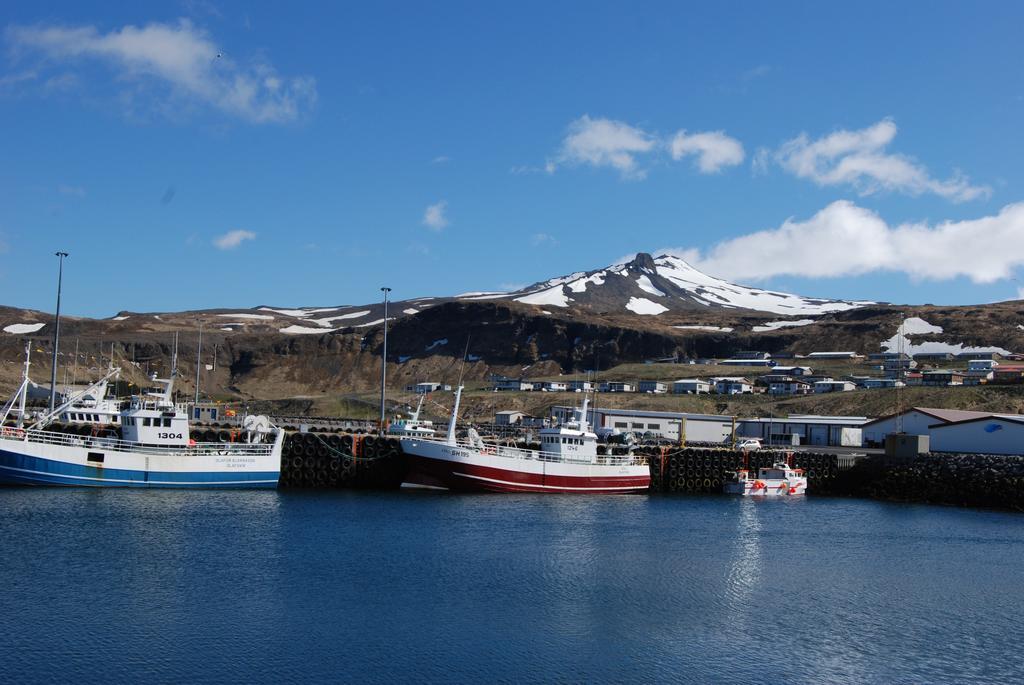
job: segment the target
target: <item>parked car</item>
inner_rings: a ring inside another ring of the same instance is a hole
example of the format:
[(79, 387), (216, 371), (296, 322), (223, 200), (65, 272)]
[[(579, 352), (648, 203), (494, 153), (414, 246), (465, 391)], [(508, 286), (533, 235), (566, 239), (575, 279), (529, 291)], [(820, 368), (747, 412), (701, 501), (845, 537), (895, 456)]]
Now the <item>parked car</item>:
[(746, 438), (748, 439), (738, 440), (735, 445), (735, 449), (742, 451), (754, 451), (762, 449), (762, 444), (759, 438)]

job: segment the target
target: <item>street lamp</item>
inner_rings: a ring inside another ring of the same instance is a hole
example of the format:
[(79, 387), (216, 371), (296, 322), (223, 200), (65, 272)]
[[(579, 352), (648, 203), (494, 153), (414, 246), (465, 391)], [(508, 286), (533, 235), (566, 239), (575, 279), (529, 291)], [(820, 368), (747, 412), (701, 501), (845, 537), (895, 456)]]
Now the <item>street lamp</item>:
[(385, 430), (385, 404), (386, 370), (387, 343), (388, 321), (388, 295), (392, 289), (388, 287), (381, 287), (380, 289), (384, 294), (383, 346), (381, 368), (381, 387), (380, 410), (380, 422), (379, 426), (380, 434), (383, 435)]
[(55, 407), (56, 394), (57, 362), (59, 339), (60, 313), (61, 294), (62, 284), (62, 270), (64, 258), (69, 256), (67, 252), (59, 251), (55, 253), (59, 260), (59, 267), (58, 284), (55, 319), (53, 343), (53, 351), (51, 375), (51, 389), (49, 403), (49, 411), (52, 412)]

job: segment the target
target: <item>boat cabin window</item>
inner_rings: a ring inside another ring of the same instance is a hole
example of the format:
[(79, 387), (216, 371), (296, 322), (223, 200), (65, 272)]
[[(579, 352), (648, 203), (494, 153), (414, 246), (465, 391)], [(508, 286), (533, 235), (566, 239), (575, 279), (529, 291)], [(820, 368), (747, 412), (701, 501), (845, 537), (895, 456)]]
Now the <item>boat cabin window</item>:
[(164, 418), (163, 421), (163, 427), (165, 427), (169, 428), (171, 425), (171, 419), (169, 418)]
[(147, 427), (151, 426), (151, 418), (149, 417), (143, 417), (143, 427)]

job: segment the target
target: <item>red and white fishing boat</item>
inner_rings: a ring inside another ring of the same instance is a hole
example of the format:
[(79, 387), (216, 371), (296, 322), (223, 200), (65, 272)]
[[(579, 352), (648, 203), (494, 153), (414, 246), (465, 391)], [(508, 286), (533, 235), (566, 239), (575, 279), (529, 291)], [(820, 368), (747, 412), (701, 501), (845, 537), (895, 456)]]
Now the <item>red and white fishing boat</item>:
[(767, 497), (805, 495), (807, 490), (807, 479), (802, 470), (790, 468), (787, 464), (780, 462), (770, 467), (763, 467), (759, 469), (757, 477), (753, 477), (748, 469), (742, 469), (736, 472), (734, 480), (725, 482), (724, 489), (725, 494), (736, 494), (746, 496), (762, 496)]
[(541, 451), (486, 444), (471, 429), (468, 441), (457, 441), (455, 435), (456, 418), (463, 387), (459, 385), (455, 397), (455, 403), (446, 437), (442, 439), (403, 437), (400, 443), (408, 461), (408, 472), (402, 486), (461, 491), (611, 494), (648, 491), (651, 473), (645, 458), (631, 455), (598, 455), (597, 436), (590, 430), (586, 419), (587, 399), (574, 419), (562, 426), (540, 430)]

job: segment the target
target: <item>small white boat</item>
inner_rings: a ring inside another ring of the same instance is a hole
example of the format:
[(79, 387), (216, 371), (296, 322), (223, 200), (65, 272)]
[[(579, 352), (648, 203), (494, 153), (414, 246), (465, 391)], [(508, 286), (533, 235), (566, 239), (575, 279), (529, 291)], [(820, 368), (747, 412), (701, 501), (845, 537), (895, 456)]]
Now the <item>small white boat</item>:
[(763, 467), (759, 469), (756, 477), (751, 476), (750, 470), (746, 469), (738, 470), (735, 474), (734, 479), (725, 483), (724, 488), (724, 493), (748, 496), (761, 496), (768, 497), (805, 495), (807, 490), (807, 479), (804, 475), (802, 469), (794, 469), (779, 461), (771, 467)]

